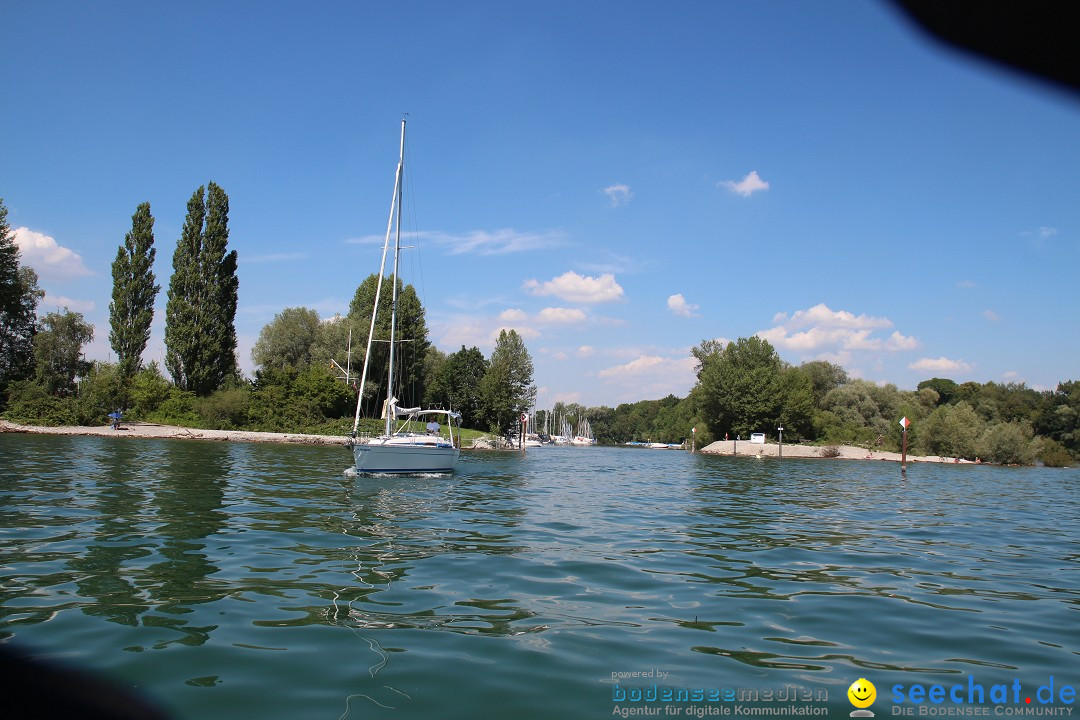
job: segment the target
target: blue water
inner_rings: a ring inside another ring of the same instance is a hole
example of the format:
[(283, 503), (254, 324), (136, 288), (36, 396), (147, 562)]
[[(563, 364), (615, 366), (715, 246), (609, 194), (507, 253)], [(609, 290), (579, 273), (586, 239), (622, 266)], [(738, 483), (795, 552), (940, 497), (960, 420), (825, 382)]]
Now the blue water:
[[(815, 692), (824, 713), (848, 715), (847, 686), (863, 676), (877, 685), (876, 715), (896, 714), (892, 686), (1021, 683), (1027, 697), (1054, 677), (1055, 691), (1080, 685), (1080, 544), (1077, 470), (913, 464), (903, 477), (896, 463), (711, 457), (677, 451), (613, 448), (542, 448), (526, 455), (465, 452), (453, 477), (371, 479), (342, 476), (352, 459), (345, 448), (0, 434), (0, 640), (47, 660), (92, 670), (151, 699), (176, 718), (608, 717), (621, 708), (646, 706), (617, 700), (629, 688), (792, 689)], [(683, 718), (725, 702), (651, 703)]]

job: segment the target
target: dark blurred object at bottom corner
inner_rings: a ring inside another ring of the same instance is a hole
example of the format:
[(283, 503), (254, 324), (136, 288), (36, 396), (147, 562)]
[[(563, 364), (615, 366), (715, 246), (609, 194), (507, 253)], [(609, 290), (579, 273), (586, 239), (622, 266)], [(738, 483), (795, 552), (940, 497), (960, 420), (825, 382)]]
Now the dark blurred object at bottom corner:
[(24, 718), (44, 719), (57, 718), (87, 720), (169, 720), (169, 716), (138, 695), (92, 673), (57, 663), (35, 659), (31, 653), (9, 645), (0, 645), (0, 688), (6, 709), (3, 716), (12, 720)]

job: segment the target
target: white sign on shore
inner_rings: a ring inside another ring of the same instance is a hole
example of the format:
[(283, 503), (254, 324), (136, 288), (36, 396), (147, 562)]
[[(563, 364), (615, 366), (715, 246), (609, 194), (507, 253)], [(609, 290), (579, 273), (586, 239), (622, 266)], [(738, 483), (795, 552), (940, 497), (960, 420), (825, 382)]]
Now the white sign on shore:
[(765, 433), (752, 433), (749, 441), (753, 444), (765, 444)]

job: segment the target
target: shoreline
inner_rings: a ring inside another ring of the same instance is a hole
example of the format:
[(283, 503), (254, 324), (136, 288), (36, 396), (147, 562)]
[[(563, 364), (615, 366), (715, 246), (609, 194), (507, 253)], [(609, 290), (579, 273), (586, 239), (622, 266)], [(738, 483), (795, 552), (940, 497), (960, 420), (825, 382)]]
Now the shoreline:
[(155, 439), (187, 439), (238, 442), (257, 442), (287, 444), (330, 445), (345, 446), (349, 439), (347, 436), (335, 436), (251, 431), (198, 429), (141, 422), (122, 422), (119, 429), (113, 429), (111, 424), (100, 426), (43, 426), (23, 425), (0, 419), (0, 433), (8, 432), (33, 434), (144, 438)]
[[(902, 456), (900, 452), (872, 451), (862, 447), (846, 445), (835, 446), (841, 451), (837, 457), (827, 458), (820, 455), (825, 446), (816, 446), (793, 444), (784, 444), (783, 449), (783, 457), (806, 459), (832, 459), (901, 462)], [(778, 457), (780, 453), (778, 443), (753, 444), (747, 440), (738, 441), (722, 440), (713, 443), (697, 451), (702, 454), (745, 457)], [(983, 464), (961, 458), (938, 456), (918, 456), (908, 453), (906, 461), (910, 463)]]
[[(143, 422), (125, 422), (116, 430), (109, 424), (98, 426), (45, 426), (25, 425), (0, 419), (0, 433), (14, 433), (160, 439), (180, 439), (228, 442), (253, 442), (287, 444), (346, 446), (350, 440), (346, 435), (339, 436), (253, 431), (199, 429)], [(878, 460), (893, 462), (901, 462), (901, 453), (869, 450), (861, 447), (847, 445), (837, 446), (841, 452), (836, 458), (822, 458), (823, 446), (784, 444), (783, 457), (807, 459)], [(702, 454), (733, 457), (777, 457), (781, 454), (777, 443), (754, 444), (748, 441), (721, 440), (696, 451)], [(909, 454), (906, 462), (966, 464), (977, 464), (970, 460), (951, 457), (929, 456), (917, 456)], [(471, 449), (486, 449), (482, 444), (475, 443)]]

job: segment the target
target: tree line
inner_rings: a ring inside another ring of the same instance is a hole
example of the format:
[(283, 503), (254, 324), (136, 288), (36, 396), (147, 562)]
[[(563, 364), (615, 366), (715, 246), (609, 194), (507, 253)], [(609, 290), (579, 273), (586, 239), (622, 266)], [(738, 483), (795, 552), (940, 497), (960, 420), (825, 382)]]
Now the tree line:
[[(174, 256), (165, 314), (165, 374), (157, 363), (142, 364), (160, 287), (155, 278), (154, 220), (149, 203), (140, 203), (114, 261), (109, 340), (117, 362), (85, 361), (82, 348), (94, 339), (94, 327), (79, 313), (66, 309), (37, 317), (36, 310), (43, 295), (33, 268), (21, 267), (5, 206), (0, 198), (0, 396), (0, 410), (11, 419), (49, 424), (101, 425), (109, 414), (121, 409), (127, 419), (209, 428), (341, 433), (349, 427), (359, 390), (348, 349), (363, 348), (373, 329), (370, 382), (365, 383), (362, 405), (368, 417), (378, 417), (386, 393), (391, 291), (387, 277), (379, 294), (378, 275), (371, 275), (358, 286), (347, 315), (321, 320), (315, 310), (287, 307), (263, 328), (251, 354), (258, 368), (251, 379), (242, 376), (236, 359), (237, 253), (228, 249), (228, 195), (213, 182), (192, 194)], [(489, 359), (475, 347), (446, 355), (429, 343), (424, 309), (414, 288), (398, 281), (397, 394), (401, 406), (422, 405), (459, 410), (467, 427), (495, 430), (506, 427), (535, 401), (532, 358), (515, 330), (502, 330)], [(376, 296), (381, 298), (377, 324), (370, 326)]]
[(757, 336), (724, 344), (708, 340), (692, 350), (697, 362), (697, 382), (685, 399), (672, 396), (659, 400), (581, 410), (602, 444), (631, 441), (684, 442), (693, 434), (698, 448), (724, 438), (748, 438), (751, 433), (762, 432), (775, 442), (783, 426), (784, 442), (805, 442), (827, 445), (852, 444), (872, 449), (899, 451), (902, 440), (901, 417), (912, 421), (907, 433), (911, 453), (1019, 464), (1073, 465), (1080, 457), (1080, 381), (1060, 382), (1054, 391), (1035, 391), (1022, 383), (964, 382), (935, 378), (921, 382), (913, 392), (850, 377), (839, 365), (820, 360), (794, 365), (782, 361), (771, 344)]
[[(286, 308), (263, 327), (251, 353), (257, 368), (252, 379), (241, 376), (236, 359), (237, 253), (228, 249), (228, 196), (212, 182), (194, 192), (174, 255), (166, 309), (166, 377), (157, 363), (142, 364), (159, 287), (154, 276), (154, 221), (147, 203), (139, 205), (112, 266), (113, 280), (109, 338), (118, 362), (85, 362), (81, 350), (95, 332), (80, 313), (63, 310), (37, 318), (36, 309), (42, 295), (34, 269), (22, 267), (0, 198), (0, 406), (10, 419), (55, 424), (101, 424), (109, 412), (122, 407), (129, 418), (207, 428), (333, 433), (349, 430), (358, 392), (358, 368), (367, 339), (376, 295), (381, 305), (372, 345), (370, 382), (365, 383), (361, 407), (373, 430), (386, 392), (391, 280), (371, 275), (358, 286), (346, 315), (323, 319), (311, 308)], [(623, 404), (613, 408), (560, 403), (549, 411), (559, 418), (587, 419), (597, 440), (607, 445), (632, 441), (683, 442), (693, 433), (698, 448), (716, 440), (763, 432), (773, 439), (784, 426), (784, 441), (858, 445), (896, 451), (901, 441), (900, 417), (911, 419), (908, 442), (913, 453), (1025, 464), (1069, 465), (1080, 458), (1080, 382), (1064, 381), (1053, 391), (1037, 391), (1017, 383), (980, 383), (931, 378), (911, 392), (850, 377), (841, 366), (818, 360), (795, 365), (784, 362), (767, 340), (752, 336), (724, 344), (708, 339), (692, 350), (698, 379), (688, 395)], [(501, 434), (536, 402), (532, 359), (521, 337), (514, 330), (502, 330), (489, 358), (475, 346), (447, 354), (430, 344), (423, 306), (413, 286), (399, 282), (396, 396), (402, 406), (444, 407), (462, 412), (464, 427)], [(541, 410), (532, 427), (543, 427), (547, 419)]]

